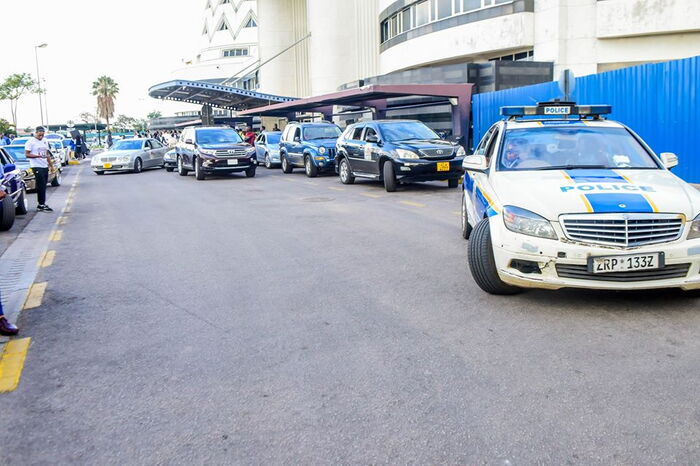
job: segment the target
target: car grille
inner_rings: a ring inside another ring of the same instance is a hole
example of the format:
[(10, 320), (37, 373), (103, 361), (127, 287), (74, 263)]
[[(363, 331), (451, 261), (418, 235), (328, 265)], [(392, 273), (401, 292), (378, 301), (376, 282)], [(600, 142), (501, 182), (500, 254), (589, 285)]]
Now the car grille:
[(452, 156), (454, 152), (454, 148), (446, 147), (447, 148), (424, 149), (418, 150), (422, 155), (427, 158), (447, 158)]
[(332, 159), (335, 158), (336, 153), (336, 149), (334, 148), (328, 148), (327, 151), (328, 157)]
[(562, 226), (567, 237), (572, 240), (587, 243), (630, 247), (674, 241), (681, 236), (684, 220), (683, 215), (663, 214), (584, 214), (582, 215), (565, 215), (560, 218)]
[(247, 152), (247, 150), (242, 148), (240, 149), (233, 149), (215, 150), (214, 155), (221, 157), (238, 157), (245, 156)]
[(556, 270), (559, 277), (564, 278), (578, 279), (598, 281), (628, 282), (658, 280), (687, 277), (691, 263), (667, 265), (662, 268), (654, 270), (644, 270), (595, 274), (588, 271), (587, 265), (560, 264), (556, 264)]
[(105, 162), (115, 162), (117, 157), (102, 157), (101, 156), (100, 161), (104, 163)]

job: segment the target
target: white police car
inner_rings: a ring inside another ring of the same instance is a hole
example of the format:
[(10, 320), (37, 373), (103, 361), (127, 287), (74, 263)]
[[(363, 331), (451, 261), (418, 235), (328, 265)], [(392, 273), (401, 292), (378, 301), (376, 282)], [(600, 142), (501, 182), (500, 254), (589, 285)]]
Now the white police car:
[(668, 171), (679, 162), (673, 153), (661, 153), (658, 158), (638, 135), (620, 123), (604, 120), (601, 115), (611, 112), (610, 106), (577, 106), (573, 103), (550, 102), (531, 107), (502, 107), (501, 114), (509, 118), (494, 124), (482, 139), (474, 154), (464, 158), (465, 177), (462, 204), (462, 234), (469, 242), (469, 265), (474, 279), (483, 290), (495, 294), (510, 294), (526, 288), (640, 289), (678, 287), (686, 290), (700, 289), (700, 192)]

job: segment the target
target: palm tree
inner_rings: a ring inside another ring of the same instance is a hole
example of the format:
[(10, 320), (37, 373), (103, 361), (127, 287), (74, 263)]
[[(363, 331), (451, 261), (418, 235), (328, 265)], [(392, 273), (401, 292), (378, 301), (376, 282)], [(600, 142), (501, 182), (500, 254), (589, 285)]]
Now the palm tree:
[(118, 84), (110, 77), (105, 75), (98, 78), (93, 83), (92, 87), (93, 89), (92, 94), (97, 97), (98, 116), (106, 119), (108, 133), (110, 130), (109, 121), (114, 115), (114, 101), (119, 91)]

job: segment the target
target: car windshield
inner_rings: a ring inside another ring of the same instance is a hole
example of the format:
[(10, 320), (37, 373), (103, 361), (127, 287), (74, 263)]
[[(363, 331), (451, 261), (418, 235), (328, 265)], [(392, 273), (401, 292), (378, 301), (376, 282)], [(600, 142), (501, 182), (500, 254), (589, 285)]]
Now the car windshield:
[(61, 135), (55, 134), (48, 134), (44, 137), (46, 137), (46, 139), (59, 139), (59, 140), (63, 138)]
[(397, 122), (395, 123), (384, 123), (380, 125), (380, 130), (384, 139), (390, 142), (396, 142), (414, 140), (429, 140), (440, 139), (438, 135), (424, 124), (420, 122)]
[(267, 134), (266, 139), (267, 144), (278, 144), (280, 141), (280, 133), (270, 133), (272, 134)]
[(26, 142), (30, 139), (28, 138), (16, 138), (12, 140), (12, 144), (26, 144)]
[(335, 139), (339, 137), (341, 133), (340, 129), (337, 126), (328, 124), (330, 125), (309, 126), (304, 128), (304, 140), (329, 139)]
[(203, 145), (212, 144), (239, 143), (243, 142), (240, 136), (235, 130), (228, 128), (217, 128), (215, 129), (205, 129), (196, 131), (196, 142)]
[(144, 142), (143, 140), (121, 140), (114, 143), (110, 149), (114, 151), (121, 150), (141, 150)]
[(63, 146), (62, 145), (60, 142), (51, 142), (51, 145), (54, 149), (61, 150)]
[(27, 160), (25, 153), (24, 146), (4, 146), (4, 148), (12, 157), (16, 161), (23, 161)]
[(638, 141), (624, 128), (582, 127), (544, 127), (507, 130), (497, 166), (499, 170), (543, 170), (566, 169), (655, 169), (660, 166)]

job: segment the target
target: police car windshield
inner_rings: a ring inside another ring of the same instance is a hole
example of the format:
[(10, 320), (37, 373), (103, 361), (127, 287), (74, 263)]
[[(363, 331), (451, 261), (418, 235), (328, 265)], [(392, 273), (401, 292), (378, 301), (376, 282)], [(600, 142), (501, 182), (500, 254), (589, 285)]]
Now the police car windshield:
[(218, 128), (214, 129), (204, 129), (196, 131), (196, 140), (197, 144), (205, 145), (210, 144), (242, 143), (243, 141), (239, 134), (235, 130), (227, 128)]
[(340, 129), (334, 125), (325, 125), (321, 126), (312, 126), (304, 128), (304, 140), (327, 139), (335, 139), (339, 137), (341, 133)]
[(397, 122), (395, 123), (382, 123), (380, 126), (380, 130), (385, 140), (391, 142), (395, 142), (415, 140), (431, 140), (440, 139), (438, 135), (424, 124), (419, 122)]
[(27, 160), (26, 158), (24, 146), (4, 146), (3, 148), (8, 152), (15, 161), (23, 161)]
[(581, 127), (567, 127), (511, 128), (506, 131), (504, 142), (501, 147), (500, 156), (497, 166), (499, 170), (546, 170), (579, 168), (634, 169), (659, 169), (659, 165), (638, 141), (625, 128)]

